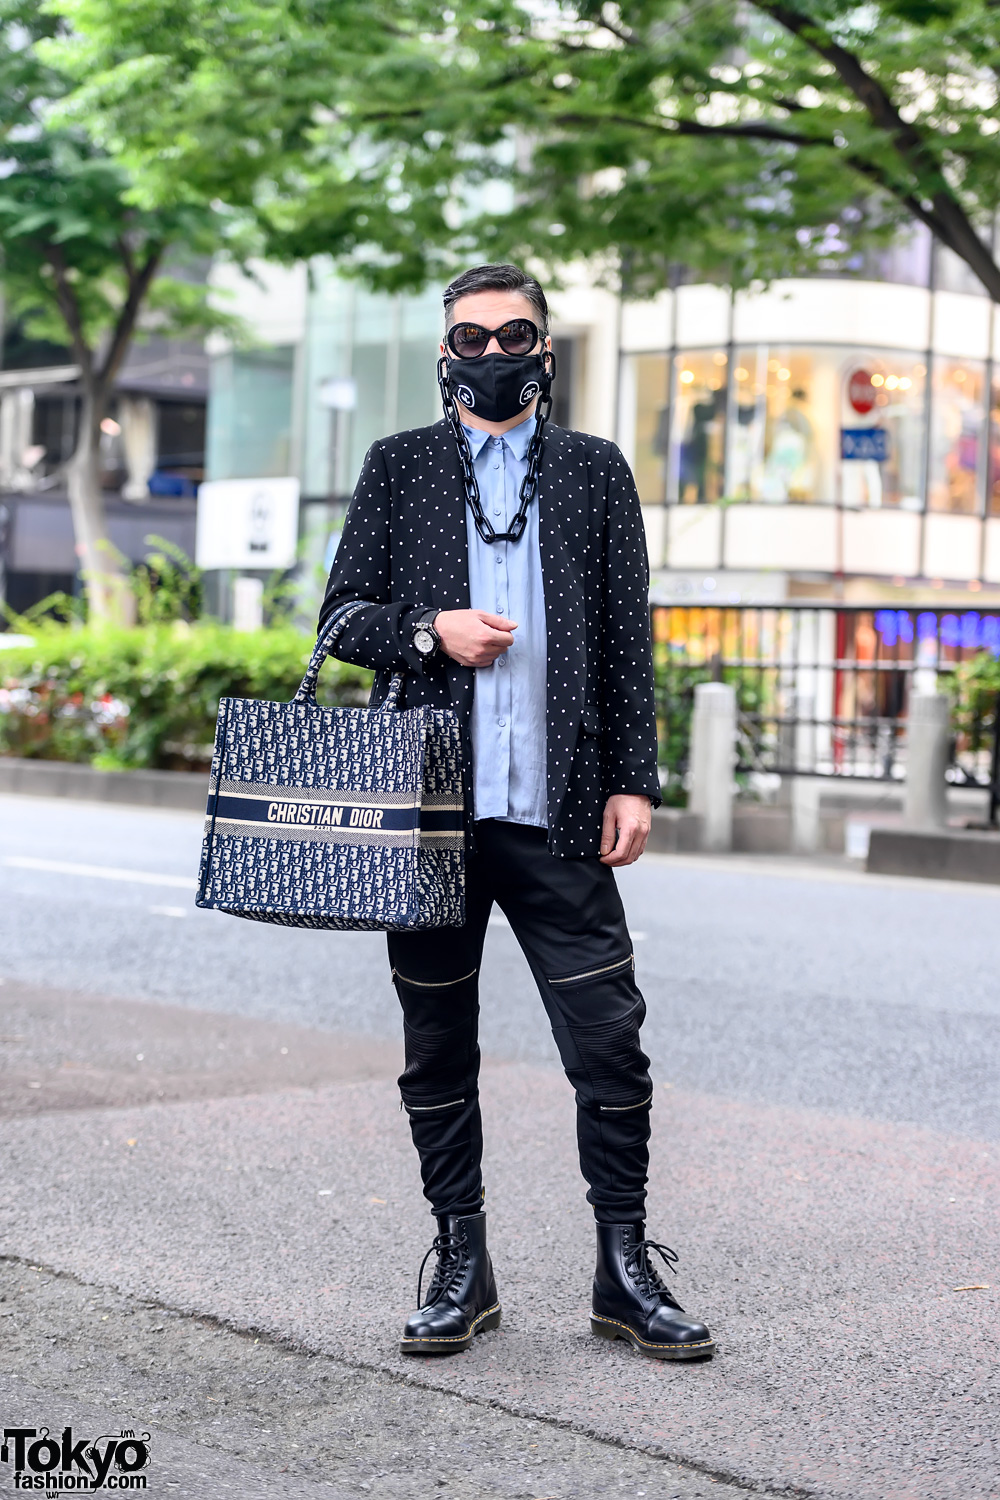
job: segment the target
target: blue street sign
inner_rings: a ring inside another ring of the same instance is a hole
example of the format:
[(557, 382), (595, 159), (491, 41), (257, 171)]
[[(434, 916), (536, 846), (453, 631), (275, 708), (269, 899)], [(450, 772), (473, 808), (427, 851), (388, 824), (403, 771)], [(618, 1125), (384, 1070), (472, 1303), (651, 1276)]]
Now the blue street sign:
[(872, 461), (880, 463), (888, 461), (889, 455), (889, 432), (885, 429), (874, 427), (866, 428), (841, 428), (841, 458), (845, 461)]

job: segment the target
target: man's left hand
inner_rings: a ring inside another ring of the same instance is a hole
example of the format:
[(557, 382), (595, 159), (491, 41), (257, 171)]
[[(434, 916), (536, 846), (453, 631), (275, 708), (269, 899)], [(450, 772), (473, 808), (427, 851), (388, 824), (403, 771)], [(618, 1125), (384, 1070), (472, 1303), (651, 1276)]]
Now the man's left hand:
[(617, 794), (608, 799), (603, 816), (600, 862), (610, 866), (624, 866), (635, 862), (644, 851), (650, 830), (652, 810), (650, 798), (640, 795)]

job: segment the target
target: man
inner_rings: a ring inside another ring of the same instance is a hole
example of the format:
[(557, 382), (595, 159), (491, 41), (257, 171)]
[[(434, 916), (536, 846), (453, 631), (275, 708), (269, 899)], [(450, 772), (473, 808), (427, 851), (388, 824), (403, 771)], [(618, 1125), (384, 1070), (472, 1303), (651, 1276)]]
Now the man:
[(579, 1156), (598, 1227), (592, 1329), (602, 1337), (628, 1339), (644, 1355), (671, 1359), (707, 1357), (715, 1348), (706, 1327), (685, 1315), (654, 1269), (653, 1250), (672, 1266), (676, 1256), (645, 1237), (645, 1197), (652, 1084), (638, 1037), (645, 1006), (634, 981), (632, 949), (613, 872), (641, 856), (659, 797), (646, 550), (639, 502), (629, 468), (613, 443), (544, 424), (553, 367), (546, 300), (540, 284), (513, 265), (487, 265), (463, 273), (444, 292), (446, 327), (439, 369), (446, 420), (375, 443), (366, 457), (331, 574), (319, 624), (352, 599), (371, 602), (346, 627), (336, 654), (377, 670), (373, 703), (385, 692), (391, 672), (406, 667), (406, 705), (454, 706), (463, 729), (472, 807), (464, 927), (388, 935), (389, 960), (403, 1013), (406, 1067), (398, 1082), (439, 1233), (428, 1254), (438, 1257), (426, 1297), (406, 1322), (400, 1348), (407, 1353), (456, 1353), (500, 1321), (500, 1304), (486, 1241), (478, 1078), (478, 975), (492, 903), (503, 910), (531, 967), (577, 1100)]

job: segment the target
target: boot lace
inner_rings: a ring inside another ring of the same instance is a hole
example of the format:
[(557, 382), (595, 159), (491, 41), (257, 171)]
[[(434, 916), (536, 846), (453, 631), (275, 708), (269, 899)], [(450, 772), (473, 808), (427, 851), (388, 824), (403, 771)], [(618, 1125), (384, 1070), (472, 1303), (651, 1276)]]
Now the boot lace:
[(438, 1259), (429, 1284), (427, 1305), (432, 1305), (441, 1298), (465, 1271), (469, 1257), (468, 1243), (465, 1234), (443, 1233), (437, 1235), (422, 1261), (418, 1275), (417, 1307), (425, 1306), (422, 1297), (422, 1279), (427, 1262), (434, 1253)]
[(683, 1310), (664, 1282), (659, 1270), (649, 1256), (651, 1251), (657, 1253), (668, 1270), (675, 1272), (679, 1257), (677, 1253), (668, 1247), (652, 1240), (642, 1239), (629, 1247), (625, 1255), (625, 1267), (640, 1289), (648, 1297), (658, 1297), (679, 1311)]

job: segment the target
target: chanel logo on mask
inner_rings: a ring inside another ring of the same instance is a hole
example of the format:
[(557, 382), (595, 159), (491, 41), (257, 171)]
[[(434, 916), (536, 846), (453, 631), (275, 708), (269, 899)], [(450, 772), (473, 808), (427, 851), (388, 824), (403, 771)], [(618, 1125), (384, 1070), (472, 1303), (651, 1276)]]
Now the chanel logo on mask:
[(540, 391), (540, 384), (536, 381), (529, 381), (523, 388), (520, 394), (519, 401), (521, 406), (525, 406), (539, 395)]
[(472, 391), (468, 385), (459, 385), (456, 391), (457, 399), (470, 410), (475, 409), (475, 397)]

